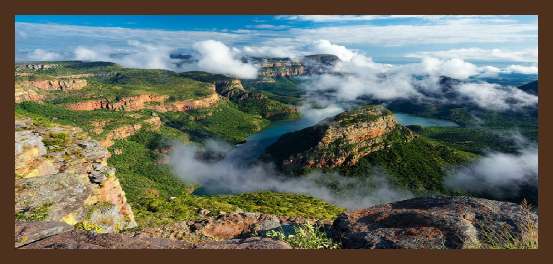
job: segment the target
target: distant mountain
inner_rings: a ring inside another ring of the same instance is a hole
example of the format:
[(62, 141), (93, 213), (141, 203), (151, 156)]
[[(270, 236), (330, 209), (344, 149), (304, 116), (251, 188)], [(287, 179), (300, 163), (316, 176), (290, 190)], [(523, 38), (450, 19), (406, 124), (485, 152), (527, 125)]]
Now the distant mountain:
[(531, 82), (524, 85), (517, 87), (520, 89), (526, 92), (534, 95), (538, 95), (538, 80)]

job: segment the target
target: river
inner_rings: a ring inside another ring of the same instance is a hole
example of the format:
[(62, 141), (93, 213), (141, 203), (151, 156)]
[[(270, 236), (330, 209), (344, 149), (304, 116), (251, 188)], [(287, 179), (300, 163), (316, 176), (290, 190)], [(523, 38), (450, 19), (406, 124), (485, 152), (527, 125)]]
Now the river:
[[(303, 117), (297, 120), (286, 120), (273, 122), (270, 126), (257, 133), (252, 135), (247, 138), (245, 143), (239, 145), (231, 151), (231, 152), (226, 158), (233, 161), (239, 161), (243, 164), (248, 164), (256, 160), (265, 150), (268, 146), (277, 141), (280, 136), (287, 133), (300, 130), (307, 127), (314, 125), (325, 118), (323, 117), (316, 119)], [(403, 113), (394, 113), (397, 121), (403, 125), (419, 125), (423, 127), (458, 127), (456, 123), (446, 120), (422, 117)]]

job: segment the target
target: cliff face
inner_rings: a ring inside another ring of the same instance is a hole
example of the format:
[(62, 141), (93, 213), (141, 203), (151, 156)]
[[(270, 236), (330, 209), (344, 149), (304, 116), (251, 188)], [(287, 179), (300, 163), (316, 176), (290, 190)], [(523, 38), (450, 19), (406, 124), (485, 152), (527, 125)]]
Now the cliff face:
[(235, 79), (233, 80), (216, 81), (215, 85), (217, 93), (236, 103), (246, 111), (255, 112), (268, 119), (284, 119), (295, 118), (297, 115), (297, 108), (293, 106), (284, 104), (278, 101), (272, 100), (267, 96), (259, 92), (253, 91), (246, 91), (243, 86), (240, 80)]
[(245, 60), (259, 65), (260, 69), (258, 74), (260, 79), (266, 79), (299, 76), (309, 74), (321, 74), (330, 72), (339, 60), (338, 56), (327, 54), (317, 54), (313, 55), (309, 55), (302, 58), (298, 61), (295, 61), (289, 58), (250, 58)]
[(159, 95), (143, 94), (135, 96), (125, 97), (116, 102), (111, 102), (105, 99), (84, 101), (75, 103), (67, 104), (65, 107), (72, 110), (81, 111), (90, 111), (100, 109), (104, 109), (118, 111), (136, 111), (144, 109), (149, 109), (161, 112), (173, 111), (178, 112), (187, 111), (193, 109), (208, 108), (217, 104), (220, 100), (219, 95), (214, 92), (210, 95), (201, 99), (191, 100), (168, 101), (169, 97), (164, 95)]
[(61, 222), (71, 225), (76, 225), (87, 230), (93, 230), (100, 233), (113, 232), (136, 226), (133, 213), (126, 201), (125, 195), (115, 175), (115, 170), (106, 164), (110, 153), (96, 141), (92, 140), (80, 129), (73, 127), (53, 125), (52, 127), (44, 127), (33, 124), (30, 119), (16, 119), (15, 146), (15, 201), (16, 221), (25, 222)]
[(389, 146), (392, 137), (406, 142), (414, 138), (414, 134), (397, 123), (390, 111), (380, 106), (367, 106), (343, 113), (329, 119), (325, 120), (314, 126), (282, 136), (278, 141), (269, 147), (263, 158), (275, 161), (279, 167), (287, 169), (308, 168), (332, 168), (344, 165), (348, 166), (355, 165), (359, 159), (373, 152), (380, 150)]
[(63, 91), (68, 90), (79, 90), (84, 88), (88, 84), (86, 79), (77, 79), (70, 78), (66, 79), (43, 80), (30, 81), (31, 85), (37, 88), (44, 90), (59, 90)]

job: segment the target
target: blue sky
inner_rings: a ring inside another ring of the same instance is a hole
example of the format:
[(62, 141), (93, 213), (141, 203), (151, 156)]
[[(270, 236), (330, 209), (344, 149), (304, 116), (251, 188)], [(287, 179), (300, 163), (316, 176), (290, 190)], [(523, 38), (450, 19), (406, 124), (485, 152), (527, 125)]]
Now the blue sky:
[(218, 40), (243, 55), (255, 55), (274, 56), (281, 55), (298, 56), (319, 51), (313, 49), (313, 44), (323, 39), (370, 57), (379, 62), (394, 63), (412, 62), (426, 56), (448, 58), (452, 54), (473, 63), (495, 65), (525, 64), (537, 64), (537, 16), (381, 16), (377, 15), (359, 16), (287, 16), (231, 15), (41, 15), (17, 15), (16, 20), (16, 60), (61, 59), (75, 59), (79, 47), (119, 54), (132, 53), (147, 46), (151, 49), (176, 50), (184, 52), (193, 52), (194, 43), (207, 40)]

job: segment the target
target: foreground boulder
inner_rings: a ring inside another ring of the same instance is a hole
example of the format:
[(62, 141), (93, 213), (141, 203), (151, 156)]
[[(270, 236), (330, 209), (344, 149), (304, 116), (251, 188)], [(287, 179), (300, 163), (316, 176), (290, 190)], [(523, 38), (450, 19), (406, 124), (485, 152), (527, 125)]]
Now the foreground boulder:
[(490, 241), (490, 239), (502, 239), (521, 240), (528, 236), (537, 236), (538, 216), (526, 208), (516, 204), (469, 197), (429, 197), (417, 198), (358, 210), (342, 214), (333, 223), (334, 238), (341, 241), (343, 248), (365, 248), (369, 249), (388, 248), (421, 249), (419, 248), (441, 249), (448, 248), (452, 249), (481, 248), (499, 241)]
[(139, 234), (134, 235), (115, 233), (98, 234), (77, 230), (70, 231), (51, 236), (25, 244), (19, 246), (19, 248), (26, 249), (291, 249), (290, 245), (284, 242), (268, 238), (255, 237), (243, 239), (236, 239), (220, 241), (213, 241), (197, 243), (195, 244), (183, 241), (143, 236)]

